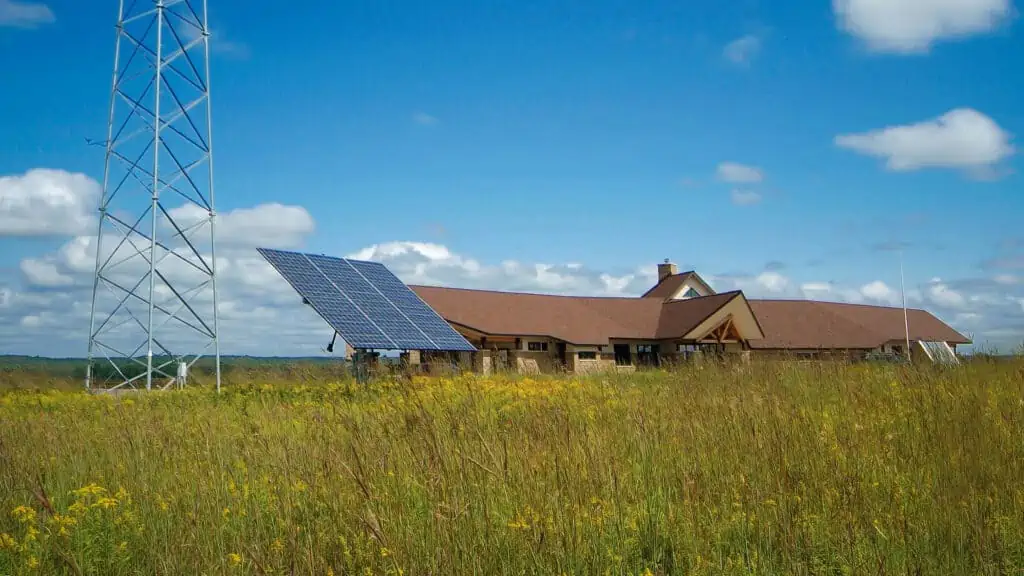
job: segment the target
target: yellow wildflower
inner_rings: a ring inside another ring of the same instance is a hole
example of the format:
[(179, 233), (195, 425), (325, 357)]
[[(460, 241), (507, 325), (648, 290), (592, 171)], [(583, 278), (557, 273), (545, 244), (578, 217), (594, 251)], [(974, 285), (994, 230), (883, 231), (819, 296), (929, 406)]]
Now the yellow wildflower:
[(17, 520), (23, 523), (30, 523), (34, 521), (36, 517), (36, 512), (33, 508), (21, 505), (12, 510), (11, 515)]
[(18, 545), (16, 540), (8, 533), (0, 533), (0, 549), (16, 549)]
[(50, 522), (56, 526), (58, 535), (63, 536), (68, 536), (70, 533), (68, 528), (78, 523), (75, 517), (58, 514), (54, 514), (50, 519)]
[(232, 567), (236, 567), (241, 565), (243, 561), (242, 556), (236, 553), (228, 553), (228, 559), (229, 563)]
[(521, 517), (518, 516), (507, 524), (509, 528), (513, 529), (524, 530), (528, 530), (531, 526)]
[(105, 492), (105, 488), (102, 487), (94, 483), (91, 483), (88, 485), (73, 491), (72, 493), (79, 498), (92, 495), (97, 495), (101, 494)]
[(102, 497), (97, 500), (91, 507), (100, 507), (104, 509), (110, 509), (116, 507), (118, 503), (117, 499), (109, 497)]

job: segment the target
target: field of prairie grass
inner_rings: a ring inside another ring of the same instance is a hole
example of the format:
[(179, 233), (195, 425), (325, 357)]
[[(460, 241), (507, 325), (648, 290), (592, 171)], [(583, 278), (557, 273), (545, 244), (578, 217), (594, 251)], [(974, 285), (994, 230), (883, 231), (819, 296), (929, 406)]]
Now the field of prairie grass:
[(111, 397), (64, 391), (0, 391), (0, 574), (1007, 574), (1024, 572), (1024, 362), (971, 364), (948, 370), (887, 365), (761, 364), (582, 378), (466, 377), (357, 385), (308, 375), (251, 374), (234, 377), (221, 394), (202, 389)]

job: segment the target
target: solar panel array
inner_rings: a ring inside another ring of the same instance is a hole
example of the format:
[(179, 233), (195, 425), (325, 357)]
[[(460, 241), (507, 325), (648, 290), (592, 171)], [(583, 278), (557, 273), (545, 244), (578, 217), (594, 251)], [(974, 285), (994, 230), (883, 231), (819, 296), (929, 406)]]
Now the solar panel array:
[(938, 341), (921, 341), (920, 343), (932, 361), (941, 364), (959, 364), (959, 360), (951, 347), (946, 342)]
[(260, 253), (350, 346), (361, 349), (406, 350), (475, 351), (474, 347), (396, 276), (380, 263), (269, 249), (259, 248)]

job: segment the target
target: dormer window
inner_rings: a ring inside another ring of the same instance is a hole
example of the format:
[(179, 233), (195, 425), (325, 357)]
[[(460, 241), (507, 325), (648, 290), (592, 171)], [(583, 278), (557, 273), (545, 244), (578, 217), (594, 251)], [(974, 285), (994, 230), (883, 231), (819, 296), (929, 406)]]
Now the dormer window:
[(702, 296), (693, 288), (689, 287), (686, 291), (679, 299), (686, 299), (693, 298)]

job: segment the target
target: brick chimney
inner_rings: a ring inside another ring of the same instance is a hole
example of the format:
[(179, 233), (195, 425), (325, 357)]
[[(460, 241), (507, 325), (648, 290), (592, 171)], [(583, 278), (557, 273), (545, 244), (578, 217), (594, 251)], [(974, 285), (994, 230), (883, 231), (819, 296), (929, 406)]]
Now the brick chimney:
[(668, 277), (677, 274), (678, 270), (675, 264), (671, 263), (669, 259), (665, 259), (664, 262), (658, 265), (658, 281), (659, 283), (663, 281)]

